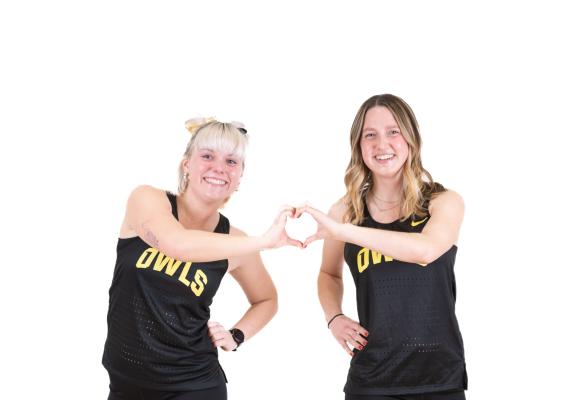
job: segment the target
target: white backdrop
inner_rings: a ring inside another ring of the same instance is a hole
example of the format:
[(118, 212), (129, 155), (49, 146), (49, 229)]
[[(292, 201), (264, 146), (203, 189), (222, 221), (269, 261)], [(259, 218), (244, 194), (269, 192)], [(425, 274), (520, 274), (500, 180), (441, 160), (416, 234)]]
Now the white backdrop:
[[(253, 235), (264, 232), (281, 204), (308, 201), (325, 210), (343, 194), (343, 174), (349, 157), (348, 130), (358, 106), (371, 95), (389, 92), (403, 97), (416, 112), (424, 139), (423, 162), (434, 178), (463, 195), (467, 207), (456, 264), (458, 287), (457, 313), (464, 339), (470, 383), (469, 399), (565, 397), (568, 356), (568, 271), (566, 213), (568, 168), (566, 162), (569, 78), (567, 13), (555, 2), (490, 3), (361, 1), (357, 2), (221, 2), (19, 1), (0, 4), (0, 158), (3, 186), (0, 236), (4, 259), (1, 285), (3, 398), (106, 398), (108, 381), (101, 359), (106, 332), (107, 293), (114, 267), (116, 239), (128, 193), (139, 183), (175, 190), (177, 165), (188, 138), (183, 121), (198, 114), (245, 122), (251, 137), (245, 174), (239, 191), (223, 211), (234, 224)], [(303, 251), (286, 248), (262, 254), (280, 294), (280, 310), (267, 328), (237, 352), (219, 355), (229, 379), (229, 399), (341, 399), (349, 359), (327, 330), (316, 292), (321, 242)], [(230, 326), (248, 306), (239, 288), (229, 276), (223, 283), (212, 307), (212, 318)], [(354, 287), (345, 268), (345, 312), (356, 318)]]

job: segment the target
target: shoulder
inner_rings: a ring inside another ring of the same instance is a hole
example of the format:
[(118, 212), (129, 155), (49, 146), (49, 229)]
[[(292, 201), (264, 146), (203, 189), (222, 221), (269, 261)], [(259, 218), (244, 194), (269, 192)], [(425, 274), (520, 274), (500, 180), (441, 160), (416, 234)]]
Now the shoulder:
[(166, 191), (158, 189), (149, 185), (140, 185), (136, 187), (135, 187), (131, 193), (130, 196), (131, 198), (148, 197), (152, 197), (160, 195), (165, 196)]
[(341, 198), (330, 207), (328, 214), (329, 216), (339, 222), (342, 222), (343, 219), (345, 214), (346, 214), (347, 208), (343, 198)]
[(156, 205), (158, 204), (170, 207), (170, 203), (166, 194), (166, 191), (159, 189), (153, 187), (149, 185), (140, 185), (135, 188), (131, 193), (128, 201), (129, 207), (136, 207), (148, 205)]
[(458, 212), (462, 214), (464, 210), (464, 202), (462, 197), (456, 192), (448, 189), (434, 195), (431, 200), (429, 206), (429, 213), (432, 214), (441, 210), (446, 210), (451, 211)]

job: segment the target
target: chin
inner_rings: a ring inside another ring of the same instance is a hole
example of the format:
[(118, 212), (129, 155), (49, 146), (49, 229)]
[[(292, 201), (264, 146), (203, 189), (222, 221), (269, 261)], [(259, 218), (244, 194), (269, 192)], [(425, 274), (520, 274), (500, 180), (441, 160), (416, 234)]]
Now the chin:
[(382, 178), (391, 179), (402, 175), (403, 171), (403, 167), (398, 169), (371, 169), (371, 172), (376, 176), (380, 178)]
[(224, 193), (208, 194), (205, 195), (205, 198), (212, 202), (219, 202), (224, 203), (227, 199), (231, 197), (233, 193), (228, 191)]
[(224, 195), (204, 195), (205, 200), (209, 201), (210, 202), (224, 202), (229, 196), (230, 198), (230, 194), (226, 194)]

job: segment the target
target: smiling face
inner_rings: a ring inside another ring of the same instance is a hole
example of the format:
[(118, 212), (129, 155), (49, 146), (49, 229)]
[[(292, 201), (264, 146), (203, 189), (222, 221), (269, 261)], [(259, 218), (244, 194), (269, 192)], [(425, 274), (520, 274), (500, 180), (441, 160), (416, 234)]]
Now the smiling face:
[(243, 171), (243, 159), (233, 154), (226, 151), (206, 148), (201, 148), (193, 151), (189, 159), (186, 159), (183, 163), (184, 172), (188, 174), (188, 178), (187, 189), (210, 201), (225, 201), (235, 191), (239, 184)]
[(388, 108), (381, 106), (376, 106), (371, 108), (366, 112), (360, 140), (360, 147), (364, 163), (376, 177), (387, 178), (393, 178), (401, 175), (402, 169), (409, 155), (409, 147), (396, 120)]
[(245, 149), (247, 142), (247, 136), (231, 123), (225, 123), (214, 121), (203, 126), (195, 133), (187, 147), (179, 169), (179, 192), (183, 193), (189, 190), (206, 201), (225, 202), (238, 187), (244, 169)]

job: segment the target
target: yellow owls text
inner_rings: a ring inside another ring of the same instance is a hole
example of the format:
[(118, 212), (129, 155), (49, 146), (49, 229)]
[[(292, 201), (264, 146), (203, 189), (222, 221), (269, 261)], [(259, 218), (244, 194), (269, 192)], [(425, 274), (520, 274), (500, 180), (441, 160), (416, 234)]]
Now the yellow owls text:
[[(393, 258), (383, 254), (377, 251), (372, 250), (372, 251), (367, 248), (362, 248), (357, 255), (357, 265), (359, 273), (364, 272), (369, 266), (371, 260), (373, 265), (379, 264), (383, 262), (392, 262)], [(417, 264), (424, 267), (428, 264)]]
[[(142, 269), (147, 268), (153, 265), (153, 270), (156, 271), (161, 272), (165, 269), (165, 273), (170, 276), (174, 275), (182, 264), (182, 261), (176, 260), (169, 257), (158, 251), (157, 249), (150, 247), (143, 252), (136, 263), (136, 267)], [(182, 270), (178, 278), (178, 280), (191, 289), (195, 296), (199, 297), (202, 293), (208, 281), (206, 274), (200, 269), (194, 270), (194, 277), (191, 282), (187, 278), (192, 262), (185, 262)]]

